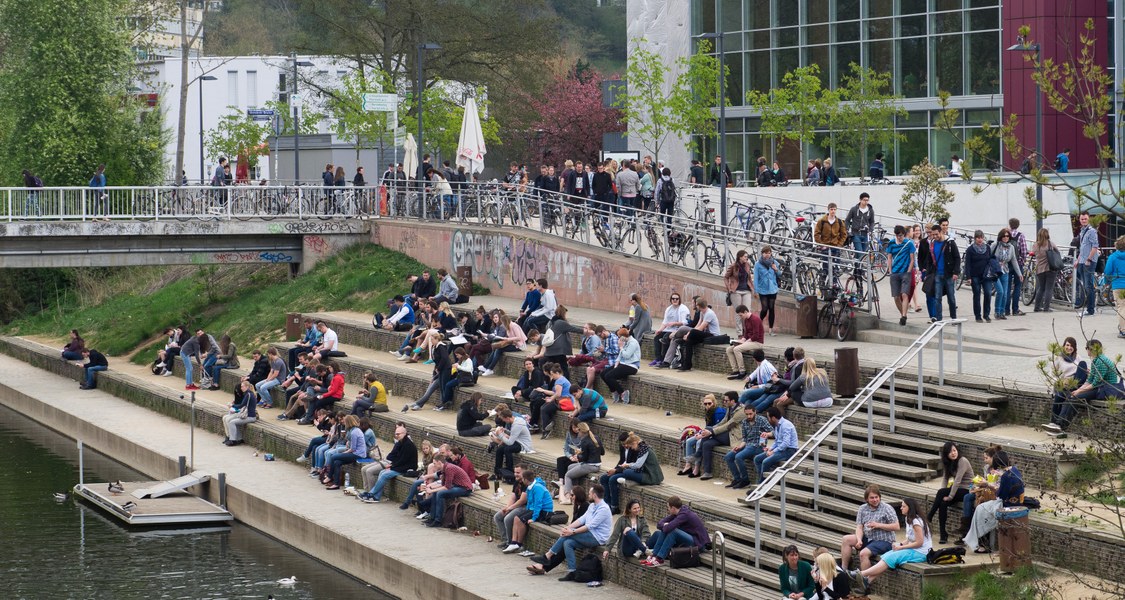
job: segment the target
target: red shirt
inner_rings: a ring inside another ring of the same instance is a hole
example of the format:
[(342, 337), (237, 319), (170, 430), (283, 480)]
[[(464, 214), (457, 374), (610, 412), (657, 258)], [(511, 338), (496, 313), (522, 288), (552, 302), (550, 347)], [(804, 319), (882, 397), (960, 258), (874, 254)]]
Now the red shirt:
[(446, 462), (442, 472), (442, 481), (445, 488), (450, 490), (454, 487), (461, 487), (472, 492), (473, 487), (472, 482), (468, 475), (462, 468), (451, 462)]
[(756, 313), (751, 312), (748, 317), (743, 320), (742, 329), (744, 338), (762, 344), (764, 344), (764, 329), (760, 318)]
[(338, 400), (343, 398), (344, 392), (344, 377), (342, 373), (336, 373), (333, 376), (328, 389), (323, 395), (324, 398), (333, 398)]
[(453, 463), (457, 465), (467, 474), (471, 481), (475, 481), (478, 479), (478, 475), (471, 461), (468, 457), (463, 455), (460, 460)]

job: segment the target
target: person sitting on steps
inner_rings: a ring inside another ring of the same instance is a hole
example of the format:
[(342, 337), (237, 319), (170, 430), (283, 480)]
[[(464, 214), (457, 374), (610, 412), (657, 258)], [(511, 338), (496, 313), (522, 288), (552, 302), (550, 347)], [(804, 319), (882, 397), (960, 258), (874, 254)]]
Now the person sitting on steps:
[(891, 551), (895, 541), (895, 534), (900, 528), (899, 520), (893, 508), (882, 501), (880, 488), (872, 483), (865, 490), (865, 502), (857, 511), (855, 532), (844, 537), (841, 544), (841, 567), (849, 570), (851, 557), (854, 551), (859, 551), (860, 570), (867, 570), (879, 556)]

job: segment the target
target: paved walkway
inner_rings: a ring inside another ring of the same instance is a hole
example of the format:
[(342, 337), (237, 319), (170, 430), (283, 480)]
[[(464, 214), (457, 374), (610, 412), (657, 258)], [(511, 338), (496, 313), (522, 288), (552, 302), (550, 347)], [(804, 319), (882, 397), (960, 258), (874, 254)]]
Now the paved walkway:
[[(641, 600), (647, 596), (609, 583), (605, 589), (591, 589), (581, 585), (560, 583), (551, 577), (529, 578), (524, 571), (525, 558), (500, 555), (484, 535), (480, 537), (424, 528), (405, 511), (400, 511), (392, 504), (366, 505), (340, 493), (326, 493), (323, 487), (310, 480), (304, 468), (288, 461), (264, 462), (250, 446), (226, 448), (217, 435), (197, 431), (194, 457), (196, 468), (211, 473), (225, 472), (229, 484), (262, 499), (263, 506), (308, 509), (308, 519), (326, 535), (339, 536), (342, 551), (354, 551), (355, 545), (391, 556), (406, 564), (423, 565), (429, 574), (454, 583), (478, 598), (603, 598), (608, 597)], [(5, 385), (59, 409), (81, 421), (87, 421), (174, 461), (189, 454), (188, 427), (183, 423), (152, 412), (100, 391), (78, 391), (75, 381), (56, 376), (5, 355), (0, 355), (0, 370), (6, 374)], [(144, 367), (121, 364), (114, 360), (113, 369), (144, 376)], [(200, 395), (205, 401), (228, 402), (229, 394), (209, 392)], [(157, 378), (170, 387), (182, 387), (182, 378)], [(318, 556), (322, 560), (332, 563), (334, 556)]]

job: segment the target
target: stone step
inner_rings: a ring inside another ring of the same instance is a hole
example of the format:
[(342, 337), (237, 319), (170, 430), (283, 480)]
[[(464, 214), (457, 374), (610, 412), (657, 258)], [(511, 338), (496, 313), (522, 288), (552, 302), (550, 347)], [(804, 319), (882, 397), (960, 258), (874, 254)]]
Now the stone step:
[[(933, 397), (959, 400), (969, 403), (990, 406), (1008, 402), (1004, 396), (989, 391), (953, 384), (947, 381), (945, 385), (938, 385), (936, 381), (930, 382), (923, 376), (923, 389), (924, 397), (928, 398)], [(896, 396), (900, 394), (904, 395), (908, 394), (912, 397), (916, 397), (917, 387), (917, 374), (916, 369), (911, 375), (901, 370), (895, 380)], [(885, 390), (890, 386), (884, 386)]]
[[(876, 443), (872, 447), (872, 453), (876, 457), (918, 465), (933, 471), (939, 468), (941, 462), (937, 453), (917, 451)], [(866, 439), (861, 441), (850, 437), (845, 433), (843, 441), (845, 452), (851, 455), (866, 456), (867, 448)], [(837, 441), (836, 436), (829, 436), (824, 443), (826, 447), (836, 449)]]
[[(922, 402), (923, 410), (984, 421), (989, 421), (997, 416), (999, 412), (997, 408), (950, 399), (931, 396), (924, 396)], [(895, 400), (896, 416), (900, 408), (917, 408), (917, 397), (915, 393), (904, 393), (896, 388)], [(877, 405), (885, 405), (889, 407), (890, 399), (889, 389), (884, 389), (875, 390), (873, 397)]]
[[(979, 341), (964, 340), (962, 346), (965, 353), (964, 360), (972, 360), (972, 354), (979, 354), (1002, 355), (1029, 359), (1042, 356), (1044, 352), (1010, 345), (1000, 345), (983, 340)], [(887, 329), (867, 329), (856, 331), (856, 337), (857, 341), (867, 342), (906, 347), (911, 346), (921, 333), (898, 331)], [(955, 365), (957, 343), (955, 329), (949, 329), (950, 334), (945, 335), (944, 346), (947, 361), (953, 361), (949, 364)], [(939, 347), (939, 342), (935, 339), (926, 345), (926, 349), (936, 351)]]
[[(980, 420), (927, 409), (924, 401), (922, 410), (899, 403), (896, 397), (895, 409), (896, 427), (901, 424), (913, 422), (918, 425), (940, 425), (945, 427), (967, 431), (979, 431), (988, 427), (988, 423)], [(873, 405), (874, 414), (889, 417), (890, 413), (890, 406), (889, 401), (880, 402), (877, 398)], [(856, 413), (846, 422), (851, 423), (866, 423), (866, 413)]]

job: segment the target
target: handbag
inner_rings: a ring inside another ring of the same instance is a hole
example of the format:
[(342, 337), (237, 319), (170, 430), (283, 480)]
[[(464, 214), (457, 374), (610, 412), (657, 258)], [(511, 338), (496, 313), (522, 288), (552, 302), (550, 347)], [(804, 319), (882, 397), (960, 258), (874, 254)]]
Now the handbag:
[(924, 294), (928, 295), (932, 295), (934, 291), (936, 273), (929, 273), (923, 278), (922, 287)]
[(545, 517), (546, 522), (552, 525), (566, 525), (569, 521), (569, 517), (565, 511), (554, 511)]
[(676, 569), (698, 567), (701, 563), (699, 548), (693, 545), (693, 546), (676, 547), (671, 550), (669, 554), (669, 563), (671, 567)]
[(551, 346), (555, 341), (555, 334), (553, 330), (549, 328), (543, 336), (541, 344), (542, 346), (547, 347)]
[(732, 301), (732, 293), (728, 292), (725, 297), (725, 302), (728, 307), (732, 306), (733, 302)]
[(1046, 250), (1046, 257), (1049, 270), (1053, 272), (1061, 271), (1064, 267), (1064, 262), (1061, 253), (1057, 248), (1052, 246)]

